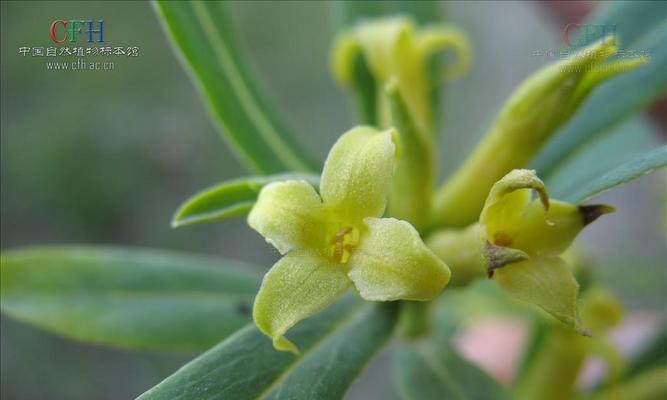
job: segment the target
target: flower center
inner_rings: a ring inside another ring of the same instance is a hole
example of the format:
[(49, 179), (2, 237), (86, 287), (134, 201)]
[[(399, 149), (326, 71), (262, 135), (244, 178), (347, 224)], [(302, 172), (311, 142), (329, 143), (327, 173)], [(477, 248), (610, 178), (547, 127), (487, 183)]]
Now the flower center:
[(344, 264), (350, 259), (351, 252), (358, 244), (360, 235), (358, 230), (351, 226), (344, 227), (337, 232), (335, 234), (330, 242), (333, 258), (336, 262)]

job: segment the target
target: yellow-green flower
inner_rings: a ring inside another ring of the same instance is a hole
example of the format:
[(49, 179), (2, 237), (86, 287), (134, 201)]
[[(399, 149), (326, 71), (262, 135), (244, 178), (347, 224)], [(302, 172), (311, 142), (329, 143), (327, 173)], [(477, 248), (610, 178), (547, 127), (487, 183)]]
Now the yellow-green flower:
[[(480, 217), (480, 231), (485, 247), (485, 255), (489, 277), (519, 299), (536, 304), (555, 317), (582, 334), (586, 333), (580, 322), (577, 305), (579, 287), (568, 265), (560, 256), (569, 246), (582, 229), (601, 215), (613, 211), (611, 207), (600, 205), (580, 206), (558, 201), (550, 201), (545, 184), (530, 170), (513, 170), (495, 184), (489, 194)], [(532, 199), (532, 190), (538, 194), (537, 198)]]
[(438, 294), (449, 280), (450, 272), (447, 266), (425, 246), (416, 230), (409, 223), (391, 218), (382, 218), (395, 161), (394, 130), (379, 132), (371, 127), (357, 127), (344, 134), (331, 149), (322, 172), (319, 195), (306, 181), (287, 181), (270, 184), (263, 188), (248, 218), (249, 225), (263, 236), (284, 255), (265, 276), (254, 304), (253, 317), (258, 328), (273, 339), (275, 349), (297, 352), (297, 347), (282, 335), (295, 324), (328, 306), (353, 285), (363, 299), (376, 301), (405, 300), (428, 300)]
[(594, 89), (615, 76), (634, 70), (647, 62), (648, 58), (622, 58), (609, 60), (618, 50), (615, 37), (609, 36), (558, 62), (547, 65), (530, 76), (515, 90), (503, 106), (489, 130), (466, 160), (436, 193), (434, 200), (434, 215), (432, 223), (436, 226), (445, 224), (451, 227), (463, 227), (476, 220), (491, 186), (503, 176), (513, 169), (527, 165), (544, 145), (576, 112)]
[(431, 105), (431, 95), (438, 82), (434, 82), (429, 71), (429, 59), (439, 51), (446, 49), (455, 50), (457, 57), (457, 62), (446, 69), (442, 74), (447, 78), (457, 77), (468, 69), (471, 59), (470, 45), (464, 34), (452, 26), (434, 25), (417, 29), (413, 20), (406, 17), (399, 16), (360, 23), (354, 28), (339, 35), (333, 47), (331, 60), (333, 73), (339, 83), (348, 87), (354, 84), (353, 74), (356, 57), (361, 54), (374, 79), (377, 91), (376, 103), (379, 126), (390, 127), (389, 107), (383, 90), (391, 78), (396, 81), (411, 115), (413, 115), (420, 132), (431, 133), (434, 129), (434, 117)]

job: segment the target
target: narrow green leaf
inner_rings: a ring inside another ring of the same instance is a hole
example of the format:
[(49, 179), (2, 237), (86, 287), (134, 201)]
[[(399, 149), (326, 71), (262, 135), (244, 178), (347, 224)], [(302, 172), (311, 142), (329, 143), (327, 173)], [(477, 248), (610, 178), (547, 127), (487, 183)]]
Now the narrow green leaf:
[[(560, 167), (575, 157), (587, 143), (611, 132), (613, 127), (636, 113), (667, 92), (667, 23), (663, 23), (647, 34), (642, 39), (628, 47), (622, 47), (627, 51), (643, 52), (649, 55), (649, 63), (613, 79), (603, 85), (593, 93), (577, 113), (544, 148), (533, 164), (539, 175), (545, 178), (552, 174)], [(619, 42), (624, 43), (622, 35)]]
[(643, 346), (639, 353), (631, 361), (626, 371), (625, 377), (630, 377), (635, 376), (651, 368), (663, 367), (667, 366), (667, 323), (663, 322), (663, 324), (656, 335), (647, 343)]
[(417, 341), (401, 343), (397, 348), (394, 366), (395, 382), (402, 398), (406, 400), (413, 400), (468, 399), (472, 400), (477, 399), (493, 400), (498, 399), (510, 399), (504, 389), (494, 380), (485, 373), (456, 354), (454, 350), (443, 339), (430, 338)]
[(625, 163), (590, 181), (583, 185), (570, 188), (569, 192), (563, 191), (563, 200), (575, 203), (579, 203), (587, 200), (616, 186), (623, 184), (667, 165), (667, 144), (661, 147), (640, 155)]
[(635, 400), (655, 400), (667, 398), (667, 379), (664, 378), (667, 376), (667, 367), (663, 366), (643, 371), (642, 373), (614, 385), (599, 392), (594, 393), (583, 398), (587, 400), (607, 400), (612, 399)]
[(533, 366), (540, 353), (544, 346), (545, 340), (547, 336), (547, 323), (541, 318), (532, 317), (530, 320), (531, 328), (529, 332), (529, 338), (526, 346), (524, 346), (519, 364), (513, 380), (515, 383), (523, 380)]
[[(613, 31), (622, 38), (622, 46), (633, 43), (640, 39), (644, 34), (665, 21), (666, 18), (664, 2), (656, 1), (616, 1), (601, 3), (596, 13), (592, 15), (587, 24), (593, 25), (604, 29), (609, 32)], [(585, 29), (580, 29), (580, 31), (585, 31)]]
[(252, 399), (340, 399), (354, 379), (391, 334), (397, 316), (395, 304), (375, 304), (360, 302), (353, 296), (346, 296), (331, 307), (314, 317), (299, 324), (288, 333), (289, 338), (300, 345), (301, 355), (297, 356), (290, 353), (276, 351), (267, 337), (260, 333), (254, 325), (249, 325), (202, 355), (189, 363), (158, 385), (139, 397), (140, 400), (233, 399), (237, 400)]
[(220, 2), (202, 2), (198, 1), (178, 2), (157, 0), (154, 4), (162, 22), (195, 82), (202, 93), (220, 131), (249, 167), (257, 172), (273, 173), (291, 170), (300, 171), (314, 170), (314, 164), (275, 113), (251, 76), (250, 69), (241, 56), (224, 4)]
[(261, 189), (268, 183), (286, 180), (305, 180), (315, 187), (319, 187), (319, 176), (312, 174), (279, 174), (277, 175), (247, 177), (221, 183), (206, 189), (192, 196), (183, 203), (172, 219), (172, 227), (179, 227), (196, 223), (214, 221), (247, 214), (253, 206)]
[(579, 151), (577, 156), (568, 161), (545, 179), (547, 186), (552, 197), (558, 199), (562, 198), (573, 187), (579, 187), (587, 183), (619, 165), (660, 146), (662, 142), (656, 133), (654, 125), (645, 117), (639, 116), (627, 121), (614, 128), (613, 131), (585, 146)]
[(7, 315), (70, 338), (128, 348), (178, 350), (192, 350), (206, 348), (238, 329), (249, 321), (253, 297), (259, 286), (262, 277), (258, 270), (241, 263), (227, 260), (160, 251), (88, 246), (50, 246), (7, 251), (2, 254), (0, 264), (1, 285), (0, 308)]

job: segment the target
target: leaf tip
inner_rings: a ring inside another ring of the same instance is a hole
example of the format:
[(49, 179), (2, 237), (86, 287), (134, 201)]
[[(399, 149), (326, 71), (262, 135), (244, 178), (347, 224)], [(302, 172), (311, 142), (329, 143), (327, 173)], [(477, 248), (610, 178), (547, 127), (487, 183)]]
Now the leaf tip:
[(188, 219), (183, 217), (182, 209), (179, 209), (173, 216), (170, 222), (170, 227), (173, 229), (181, 227), (188, 224)]

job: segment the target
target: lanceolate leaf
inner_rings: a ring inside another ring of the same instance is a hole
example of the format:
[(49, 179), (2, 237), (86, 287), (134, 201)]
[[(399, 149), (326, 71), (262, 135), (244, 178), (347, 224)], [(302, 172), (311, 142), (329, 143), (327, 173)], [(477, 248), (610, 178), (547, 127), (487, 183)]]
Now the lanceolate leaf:
[(139, 400), (233, 399), (237, 400), (254, 399), (340, 399), (371, 357), (383, 344), (391, 334), (396, 318), (395, 304), (379, 304), (364, 303), (351, 296), (346, 296), (334, 305), (318, 315), (299, 324), (288, 333), (289, 338), (300, 345), (301, 356), (274, 350), (270, 339), (260, 333), (254, 325), (249, 325), (180, 369), (161, 383), (141, 396)]
[(643, 346), (640, 352), (630, 363), (626, 371), (626, 376), (634, 376), (651, 368), (663, 366), (663, 367), (667, 366), (667, 323), (663, 322), (663, 324), (654, 338)]
[(261, 276), (259, 270), (235, 261), (159, 251), (87, 246), (68, 246), (64, 247), (37, 247), (3, 252), (0, 265), (1, 279), (0, 305), (3, 313), (61, 335), (80, 340), (130, 348), (176, 350), (194, 350), (208, 347), (241, 327), (249, 321), (253, 297), (259, 287)]
[(293, 170), (312, 170), (314, 165), (261, 94), (253, 80), (248, 67), (241, 56), (223, 2), (201, 2), (197, 1), (177, 2), (158, 0), (155, 5), (165, 28), (182, 56), (185, 64), (205, 98), (211, 112), (223, 135), (235, 148), (249, 167), (258, 172), (271, 173)]
[(262, 187), (271, 182), (287, 180), (305, 180), (317, 188), (319, 184), (319, 176), (312, 174), (280, 174), (276, 175), (247, 177), (221, 183), (197, 193), (184, 202), (174, 216), (172, 222), (173, 228), (196, 223), (221, 220), (230, 217), (247, 214), (253, 206)]
[(504, 389), (495, 381), (479, 369), (457, 355), (451, 347), (442, 339), (429, 338), (400, 344), (397, 349), (394, 367), (395, 382), (402, 398), (406, 400), (431, 400), (450, 399), (465, 400), (484, 399), (488, 400), (509, 399)]
[(667, 93), (667, 56), (667, 23), (662, 23), (637, 41), (628, 46), (622, 35), (619, 40), (625, 52), (633, 51), (637, 54), (648, 54), (649, 62), (635, 70), (613, 79), (596, 90), (578, 112), (546, 146), (533, 164), (539, 175), (546, 178), (571, 159), (589, 142), (611, 132), (613, 127), (627, 118), (640, 111), (654, 100)]
[(650, 151), (660, 146), (662, 142), (655, 130), (655, 126), (644, 116), (637, 116), (613, 128), (613, 132), (609, 133), (592, 143), (578, 155), (549, 176), (545, 181), (553, 198), (559, 199), (575, 188), (585, 184), (623, 163), (629, 161), (635, 157)]
[(585, 201), (616, 186), (623, 184), (667, 165), (667, 144), (661, 147), (640, 155), (627, 162), (588, 182), (580, 186), (570, 188), (570, 191), (564, 191), (562, 196), (565, 201), (576, 203)]
[[(609, 31), (613, 31), (623, 39), (622, 46), (633, 43), (640, 39), (644, 34), (665, 21), (665, 9), (663, 3), (655, 1), (620, 1), (600, 4), (599, 10), (587, 23)], [(581, 28), (580, 32), (586, 30)]]

